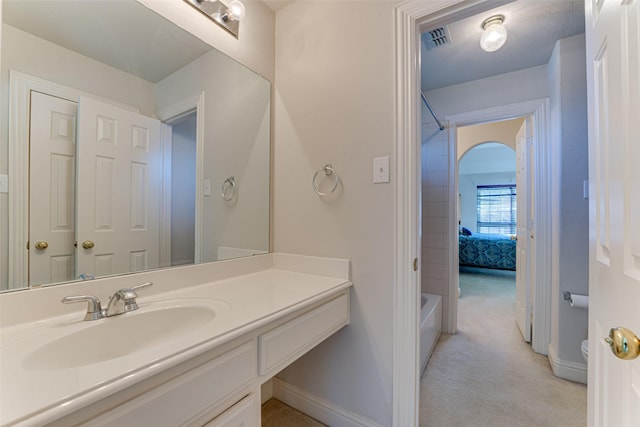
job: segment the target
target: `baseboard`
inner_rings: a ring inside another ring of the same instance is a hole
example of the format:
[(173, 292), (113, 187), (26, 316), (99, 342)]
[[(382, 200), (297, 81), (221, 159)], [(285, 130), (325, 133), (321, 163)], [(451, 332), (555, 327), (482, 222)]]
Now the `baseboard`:
[(579, 363), (567, 361), (558, 358), (556, 349), (549, 343), (548, 350), (548, 358), (553, 372), (557, 377), (584, 384), (587, 384), (588, 372), (587, 363)]
[(381, 427), (383, 426), (367, 418), (339, 407), (332, 403), (289, 384), (277, 378), (273, 378), (273, 396), (284, 403), (298, 410), (323, 423), (333, 427)]

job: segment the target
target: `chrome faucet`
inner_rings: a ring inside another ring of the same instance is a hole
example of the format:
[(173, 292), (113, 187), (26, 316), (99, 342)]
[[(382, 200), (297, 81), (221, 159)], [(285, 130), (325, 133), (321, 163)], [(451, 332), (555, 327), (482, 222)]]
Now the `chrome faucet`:
[(136, 290), (140, 290), (152, 286), (153, 282), (147, 282), (142, 284), (134, 286), (130, 288), (124, 288), (119, 290), (110, 298), (107, 309), (102, 309), (100, 301), (97, 297), (90, 295), (70, 296), (62, 298), (61, 302), (66, 304), (80, 302), (88, 302), (87, 312), (84, 318), (85, 321), (95, 320), (118, 315), (139, 309), (136, 301), (137, 295)]
[(97, 297), (89, 295), (82, 295), (78, 296), (68, 296), (63, 298), (61, 302), (65, 304), (80, 302), (88, 302), (87, 312), (84, 318), (85, 321), (96, 320), (104, 318), (104, 311), (102, 310), (100, 301)]
[(143, 289), (152, 286), (153, 282), (147, 282), (142, 284), (134, 286), (130, 288), (124, 288), (117, 291), (110, 299), (105, 313), (106, 317), (110, 317), (139, 309), (136, 299), (138, 295), (135, 291)]

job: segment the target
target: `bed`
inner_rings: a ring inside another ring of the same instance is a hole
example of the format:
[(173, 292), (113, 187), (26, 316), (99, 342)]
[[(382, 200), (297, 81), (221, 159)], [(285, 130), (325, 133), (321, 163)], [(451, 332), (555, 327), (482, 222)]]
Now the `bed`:
[(495, 269), (512, 270), (516, 270), (516, 240), (509, 235), (478, 233), (472, 233), (470, 236), (459, 235), (459, 264), (462, 266), (468, 266)]

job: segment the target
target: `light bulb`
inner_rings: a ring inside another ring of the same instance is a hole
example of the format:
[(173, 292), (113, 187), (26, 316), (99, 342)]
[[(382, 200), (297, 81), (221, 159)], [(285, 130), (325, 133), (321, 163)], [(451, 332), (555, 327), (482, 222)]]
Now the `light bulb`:
[(239, 0), (233, 0), (228, 4), (227, 15), (230, 21), (238, 21), (244, 17), (246, 9), (243, 3)]
[(480, 45), (483, 50), (487, 52), (494, 52), (501, 48), (505, 43), (507, 39), (507, 30), (502, 24), (504, 17), (500, 15), (491, 17), (484, 21), (482, 25), (483, 31), (480, 40)]

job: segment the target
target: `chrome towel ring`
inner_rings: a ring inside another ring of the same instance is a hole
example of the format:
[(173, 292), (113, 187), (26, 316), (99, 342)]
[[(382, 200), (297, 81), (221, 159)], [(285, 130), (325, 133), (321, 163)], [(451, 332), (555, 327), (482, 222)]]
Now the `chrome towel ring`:
[(226, 201), (231, 201), (236, 194), (237, 189), (235, 179), (233, 175), (224, 180), (221, 187), (221, 194), (222, 198)]
[[(333, 168), (331, 164), (325, 164), (325, 166), (316, 172), (313, 177), (312, 182), (312, 186), (314, 191), (320, 196), (324, 196), (333, 193), (336, 189), (338, 185), (339, 179)], [(324, 172), (327, 177), (333, 176), (334, 182), (332, 187), (329, 191), (324, 193), (319, 190), (317, 181), (318, 177), (321, 172)]]

